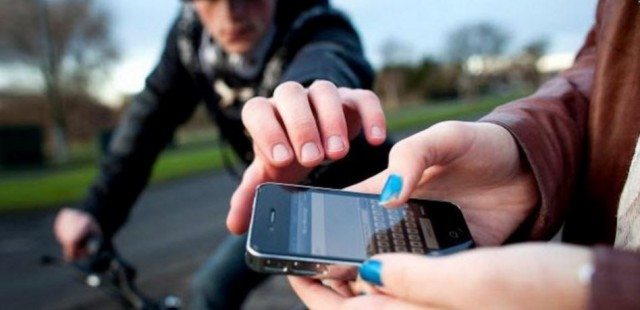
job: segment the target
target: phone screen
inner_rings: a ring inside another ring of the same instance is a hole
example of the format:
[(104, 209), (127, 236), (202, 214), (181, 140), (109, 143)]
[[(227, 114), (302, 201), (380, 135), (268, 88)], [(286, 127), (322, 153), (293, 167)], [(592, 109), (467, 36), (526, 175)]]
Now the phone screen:
[(460, 211), (454, 204), (438, 201), (412, 200), (400, 207), (392, 209), (379, 206), (377, 196), (373, 195), (321, 189), (272, 185), (281, 187), (281, 191), (269, 191), (273, 194), (286, 192), (287, 198), (278, 199), (282, 203), (288, 203), (287, 207), (279, 208), (280, 212), (288, 212), (288, 223), (280, 235), (286, 239), (287, 243), (279, 242), (276, 252), (282, 252), (299, 256), (332, 258), (360, 262), (377, 253), (394, 252), (408, 252), (424, 254), (470, 240), (470, 235)]

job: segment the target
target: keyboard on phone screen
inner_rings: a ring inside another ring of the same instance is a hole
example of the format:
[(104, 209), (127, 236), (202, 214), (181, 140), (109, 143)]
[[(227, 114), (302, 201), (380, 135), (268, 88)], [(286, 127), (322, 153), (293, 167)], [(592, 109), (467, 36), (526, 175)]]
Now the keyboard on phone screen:
[(427, 248), (419, 230), (421, 225), (421, 221), (428, 220), (426, 217), (421, 217), (418, 207), (414, 206), (404, 206), (399, 208), (391, 209), (382, 207), (374, 200), (370, 201), (371, 213), (371, 217), (370, 222), (373, 229), (373, 234), (368, 241), (367, 248), (367, 255), (371, 256), (378, 253), (399, 252), (407, 252), (423, 254), (427, 253)]

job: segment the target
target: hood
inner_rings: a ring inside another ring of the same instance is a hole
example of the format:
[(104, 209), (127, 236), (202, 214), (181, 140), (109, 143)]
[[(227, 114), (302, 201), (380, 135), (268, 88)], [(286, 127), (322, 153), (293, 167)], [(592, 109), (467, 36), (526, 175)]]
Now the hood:
[(288, 28), (297, 18), (301, 13), (315, 6), (329, 6), (329, 0), (277, 0), (275, 20), (278, 27)]

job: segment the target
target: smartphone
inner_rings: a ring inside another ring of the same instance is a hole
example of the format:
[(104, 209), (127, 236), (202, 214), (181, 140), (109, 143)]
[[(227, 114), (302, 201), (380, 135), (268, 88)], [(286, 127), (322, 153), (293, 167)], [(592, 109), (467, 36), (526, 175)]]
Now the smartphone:
[(254, 200), (252, 217), (246, 247), (246, 261), (251, 268), (258, 272), (297, 275), (346, 280), (356, 279), (358, 266), (369, 257), (379, 253), (394, 252), (408, 252), (427, 255), (444, 255), (472, 248), (474, 243), (460, 209), (450, 202), (412, 199), (399, 208), (389, 209), (379, 205), (378, 195), (358, 193), (339, 190), (272, 183), (266, 183), (259, 186)]

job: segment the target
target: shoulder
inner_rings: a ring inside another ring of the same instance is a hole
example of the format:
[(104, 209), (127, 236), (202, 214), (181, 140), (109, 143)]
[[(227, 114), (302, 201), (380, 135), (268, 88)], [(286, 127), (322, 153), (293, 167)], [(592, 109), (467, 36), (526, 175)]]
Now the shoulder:
[(181, 8), (175, 23), (174, 26), (179, 33), (186, 36), (192, 36), (197, 34), (201, 34), (202, 30), (202, 25), (197, 15), (195, 10), (192, 5), (188, 4), (184, 4)]
[(197, 56), (202, 36), (203, 27), (199, 19), (196, 14), (195, 9), (189, 4), (182, 5), (182, 7), (174, 23), (170, 32), (170, 37), (174, 38), (166, 43), (170, 44), (175, 44), (181, 62), (187, 67), (193, 67), (197, 62)]
[(354, 30), (350, 21), (346, 14), (334, 8), (326, 6), (315, 6), (301, 13), (294, 21), (291, 27), (289, 36), (308, 35), (311, 33), (329, 29), (339, 29)]
[(165, 44), (165, 49), (172, 57), (178, 57), (179, 61), (186, 67), (189, 68), (197, 64), (197, 60), (198, 50), (200, 46), (200, 41), (202, 37), (202, 25), (192, 5), (188, 4), (184, 4), (180, 9), (170, 28)]
[(294, 21), (284, 37), (283, 44), (290, 54), (294, 54), (307, 45), (316, 42), (332, 42), (340, 46), (348, 46), (350, 49), (359, 50), (359, 38), (355, 29), (346, 15), (342, 12), (336, 9), (325, 6), (315, 6), (301, 13)]

